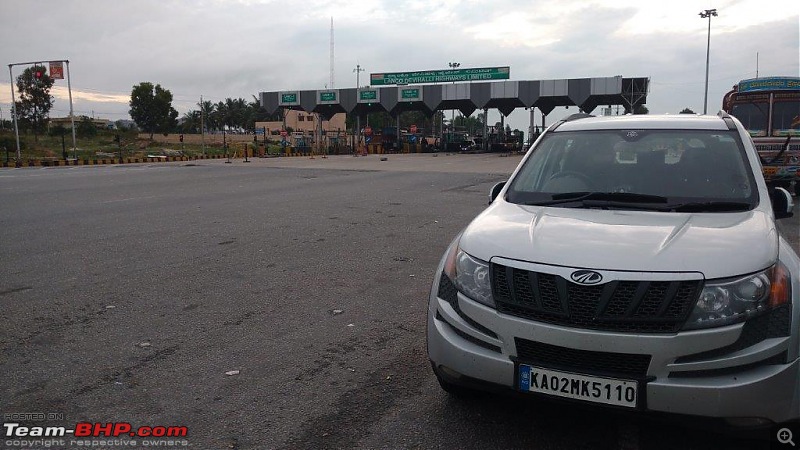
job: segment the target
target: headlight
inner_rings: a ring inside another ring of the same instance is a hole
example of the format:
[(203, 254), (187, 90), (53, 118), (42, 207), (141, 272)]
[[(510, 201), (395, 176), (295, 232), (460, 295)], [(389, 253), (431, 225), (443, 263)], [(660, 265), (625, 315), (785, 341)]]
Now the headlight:
[(758, 315), (772, 308), (789, 303), (790, 295), (789, 291), (790, 287), (788, 272), (783, 265), (779, 264), (767, 270), (754, 274), (734, 279), (716, 280), (707, 282), (701, 292), (692, 312), (685, 325), (684, 330), (716, 327), (743, 321), (753, 316)]
[(488, 263), (473, 257), (462, 250), (457, 245), (453, 245), (449, 250), (445, 265), (445, 275), (449, 277), (453, 282), (458, 291), (470, 298), (488, 306), (495, 307), (494, 301), (492, 297)]

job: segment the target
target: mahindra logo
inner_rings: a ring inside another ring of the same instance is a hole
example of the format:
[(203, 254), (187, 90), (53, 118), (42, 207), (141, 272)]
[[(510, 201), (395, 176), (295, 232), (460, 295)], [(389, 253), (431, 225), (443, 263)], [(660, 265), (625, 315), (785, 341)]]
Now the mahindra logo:
[(592, 285), (600, 283), (603, 279), (602, 275), (594, 271), (588, 270), (579, 270), (572, 273), (570, 277), (574, 282), (585, 285)]

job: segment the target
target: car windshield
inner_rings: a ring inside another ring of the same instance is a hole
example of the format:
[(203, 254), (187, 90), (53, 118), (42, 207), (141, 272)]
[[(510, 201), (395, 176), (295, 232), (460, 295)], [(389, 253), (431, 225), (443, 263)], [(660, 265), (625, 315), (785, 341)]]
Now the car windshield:
[(599, 130), (585, 131), (551, 132), (541, 140), (509, 186), (506, 199), (512, 203), (566, 207), (593, 207), (631, 209), (648, 209), (662, 211), (702, 211), (717, 212), (750, 210), (757, 204), (757, 188), (738, 134), (732, 131), (688, 130)]

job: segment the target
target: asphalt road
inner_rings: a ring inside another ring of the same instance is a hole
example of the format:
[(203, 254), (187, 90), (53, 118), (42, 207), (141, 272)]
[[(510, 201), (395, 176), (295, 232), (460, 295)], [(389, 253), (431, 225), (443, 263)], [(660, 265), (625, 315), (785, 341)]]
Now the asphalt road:
[[(489, 187), (509, 174), (520, 158), (491, 155), (450, 156), (391, 156), (384, 162), (375, 155), (363, 158), (282, 159), (226, 164), (222, 161), (93, 167), (9, 169), (0, 172), (0, 414), (35, 412), (63, 414), (63, 419), (40, 424), (66, 427), (77, 422), (128, 422), (135, 426), (186, 426), (193, 449), (321, 448), (504, 448), (567, 449), (668, 448), (751, 448), (752, 443), (690, 427), (618, 417), (599, 410), (579, 410), (554, 404), (484, 396), (463, 400), (449, 398), (437, 385), (425, 356), (425, 303), (435, 266), (452, 237), (485, 206)], [(782, 226), (798, 248), (798, 217), (782, 221)]]

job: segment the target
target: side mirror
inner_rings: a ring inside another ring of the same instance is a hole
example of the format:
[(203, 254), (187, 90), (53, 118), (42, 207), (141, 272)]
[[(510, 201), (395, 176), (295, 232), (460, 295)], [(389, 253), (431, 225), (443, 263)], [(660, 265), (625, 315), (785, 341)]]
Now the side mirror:
[(770, 197), (774, 214), (776, 219), (788, 218), (793, 216), (793, 208), (794, 206), (791, 194), (785, 189), (781, 187), (776, 187), (770, 190)]
[(503, 181), (496, 184), (490, 189), (489, 196), (489, 204), (491, 204), (496, 198), (500, 193), (507, 181)]

